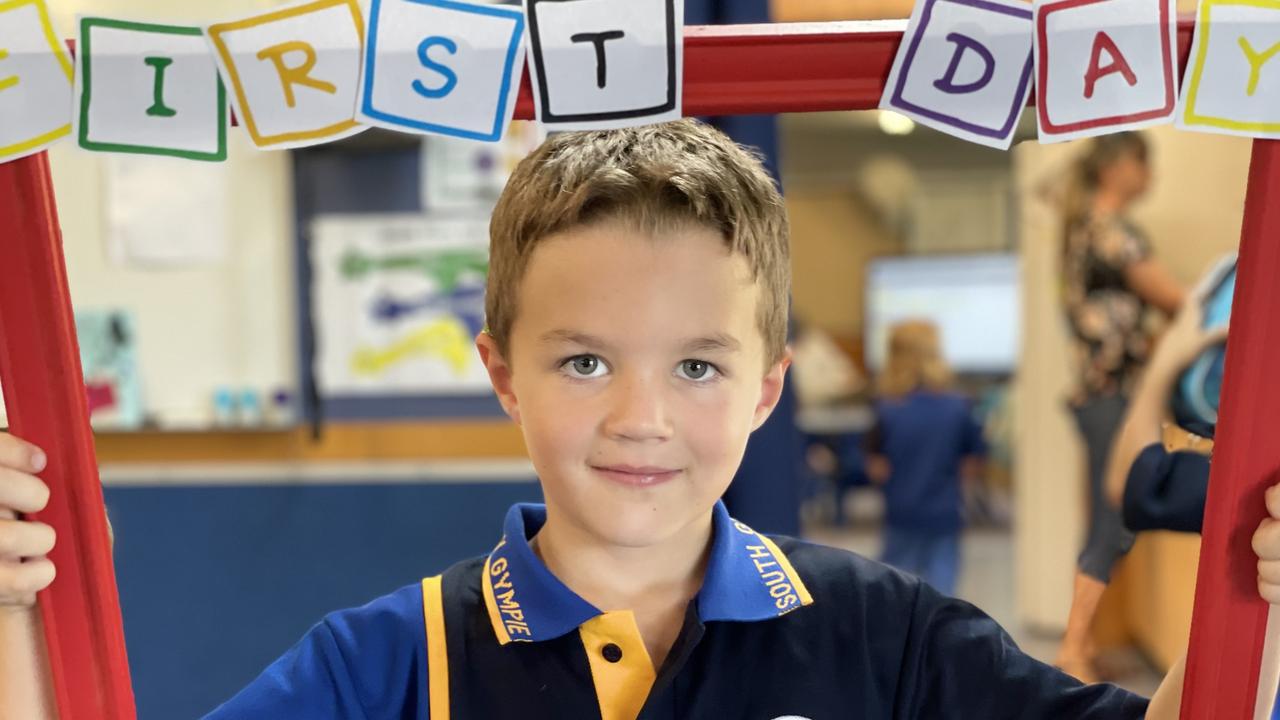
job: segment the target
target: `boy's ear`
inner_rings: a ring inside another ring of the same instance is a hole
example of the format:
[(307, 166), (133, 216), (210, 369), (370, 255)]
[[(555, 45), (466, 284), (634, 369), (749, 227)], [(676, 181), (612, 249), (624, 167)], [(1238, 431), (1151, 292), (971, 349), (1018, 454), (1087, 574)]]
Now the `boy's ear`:
[(770, 367), (762, 379), (760, 399), (755, 409), (755, 415), (752, 427), (753, 432), (764, 424), (780, 400), (785, 380), (786, 373), (792, 361), (792, 351), (789, 345), (780, 360)]
[(512, 380), (512, 370), (500, 351), (495, 340), (487, 332), (480, 332), (475, 339), (476, 346), (482, 361), (485, 366), (493, 388), (505, 412), (518, 426), (521, 422), (517, 399), (513, 389)]

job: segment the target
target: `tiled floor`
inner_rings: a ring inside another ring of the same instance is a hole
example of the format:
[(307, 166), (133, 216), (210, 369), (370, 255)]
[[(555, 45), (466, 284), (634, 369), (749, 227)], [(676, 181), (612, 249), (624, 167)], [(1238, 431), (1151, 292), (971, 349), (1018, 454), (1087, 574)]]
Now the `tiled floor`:
[[(1057, 638), (1028, 632), (1016, 625), (1013, 600), (1013, 541), (1007, 530), (968, 530), (962, 544), (962, 568), (957, 595), (981, 608), (999, 622), (1025, 651), (1042, 661), (1051, 662), (1057, 647)], [(810, 540), (854, 551), (868, 557), (877, 558), (880, 547), (879, 530), (862, 522), (857, 529), (838, 529), (827, 527), (811, 527), (806, 535)], [(1135, 652), (1130, 655), (1108, 658), (1108, 664), (1132, 669), (1114, 680), (1117, 684), (1147, 696), (1154, 692), (1161, 677)]]

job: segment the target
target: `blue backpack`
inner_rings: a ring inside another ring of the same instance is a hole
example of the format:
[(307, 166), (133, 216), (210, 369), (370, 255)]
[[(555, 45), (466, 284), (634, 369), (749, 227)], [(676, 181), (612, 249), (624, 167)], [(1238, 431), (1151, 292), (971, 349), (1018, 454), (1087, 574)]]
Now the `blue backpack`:
[[(1226, 347), (1224, 343), (1209, 348), (1202, 352), (1181, 375), (1172, 401), (1174, 418), (1180, 426), (1203, 437), (1213, 437), (1217, 421)], [(1223, 326), (1229, 322), (1236, 275), (1236, 258), (1234, 254), (1219, 263), (1206, 277), (1204, 284), (1210, 288), (1203, 298), (1204, 311), (1203, 326), (1208, 329)]]

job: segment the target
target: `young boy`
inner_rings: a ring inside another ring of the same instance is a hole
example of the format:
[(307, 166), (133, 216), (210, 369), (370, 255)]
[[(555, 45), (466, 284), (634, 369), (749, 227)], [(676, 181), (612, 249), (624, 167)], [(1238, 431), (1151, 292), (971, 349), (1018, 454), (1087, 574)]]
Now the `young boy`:
[[(476, 341), (502, 405), (523, 431), (547, 504), (511, 508), (494, 551), (366, 605), (330, 615), (211, 718), (631, 719), (636, 718), (1139, 718), (1148, 701), (1108, 685), (1085, 686), (1023, 654), (991, 619), (968, 604), (943, 597), (917, 580), (846, 552), (758, 534), (730, 518), (718, 500), (733, 476), (750, 432), (764, 421), (777, 401), (789, 361), (784, 342), (789, 285), (787, 224), (782, 199), (757, 160), (715, 130), (688, 119), (647, 128), (555, 135), (518, 167), (493, 214), (487, 329)], [(0, 475), (0, 497), (16, 498), (19, 511), (36, 509), (42, 492), (24, 446), (7, 438), (0, 451), (13, 471)], [(0, 524), (0, 545), (28, 558), (48, 549), (30, 523)], [(1178, 668), (1152, 704), (1150, 717), (1176, 717), (1181, 677)], [(1266, 540), (1264, 557), (1280, 557), (1280, 540)], [(6, 642), (10, 656), (30, 656), (19, 641)], [(0, 597), (20, 595), (11, 583), (0, 585)], [(28, 577), (27, 591), (48, 580)]]

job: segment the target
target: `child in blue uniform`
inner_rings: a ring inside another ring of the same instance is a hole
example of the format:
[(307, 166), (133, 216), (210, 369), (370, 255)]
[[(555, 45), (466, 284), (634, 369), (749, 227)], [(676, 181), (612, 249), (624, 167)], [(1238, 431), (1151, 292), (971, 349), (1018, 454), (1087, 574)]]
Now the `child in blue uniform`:
[[(368, 604), (326, 617), (211, 718), (519, 719), (940, 718), (1175, 718), (1181, 667), (1151, 703), (1111, 685), (1085, 686), (1022, 653), (989, 616), (906, 575), (843, 551), (762, 535), (730, 518), (718, 500), (734, 475), (749, 434), (764, 421), (778, 400), (788, 363), (785, 322), (789, 288), (788, 231), (782, 199), (758, 160), (706, 125), (688, 120), (640, 128), (554, 135), (516, 169), (492, 217), (486, 330), (476, 341), (502, 407), (521, 428), (547, 503), (512, 508), (491, 552)], [(0, 574), (0, 602), (21, 606), (49, 580), (45, 564), (12, 562), (45, 554), (52, 539), (34, 522), (0, 522), (0, 547), (9, 559)], [(14, 718), (43, 719), (37, 642), (0, 624), (0, 664), (13, 660), (36, 670), (0, 676), (0, 700)], [(0, 505), (25, 512), (38, 510), (44, 496), (32, 447), (0, 435)], [(0, 620), (30, 629), (34, 613), (21, 607)], [(1280, 558), (1280, 539), (1260, 543), (1264, 558)]]
[(963, 495), (962, 483), (974, 481), (985, 445), (969, 399), (951, 390), (953, 376), (942, 354), (937, 327), (928, 321), (914, 320), (898, 323), (890, 330), (885, 367), (878, 379), (875, 425), (867, 437), (868, 475), (884, 487), (886, 510), (882, 562), (919, 576), (943, 594), (954, 595), (959, 569)]

